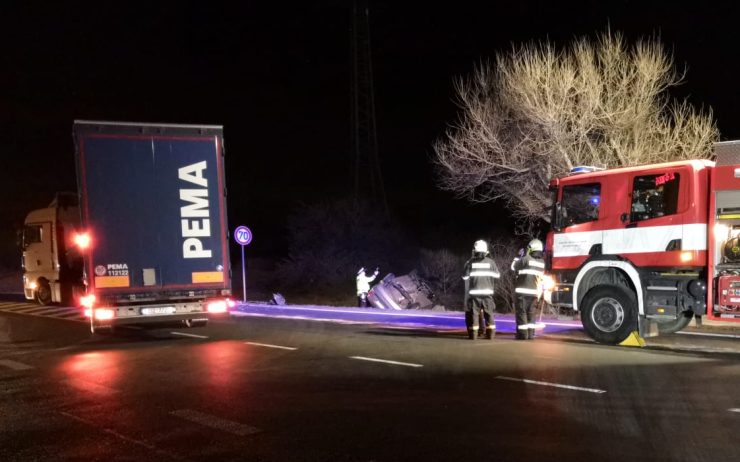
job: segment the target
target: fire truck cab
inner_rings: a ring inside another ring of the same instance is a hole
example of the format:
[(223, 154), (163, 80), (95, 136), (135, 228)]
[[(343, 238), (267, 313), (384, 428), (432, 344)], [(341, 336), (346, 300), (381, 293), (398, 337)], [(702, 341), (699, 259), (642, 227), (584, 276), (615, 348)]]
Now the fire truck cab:
[(547, 238), (546, 253), (547, 269), (556, 284), (545, 296), (553, 305), (571, 308), (579, 312), (586, 332), (599, 343), (617, 344), (627, 338), (632, 331), (670, 333), (684, 329), (693, 317), (740, 322), (740, 142), (723, 142), (715, 145), (716, 161), (692, 160), (606, 170), (589, 167), (574, 169), (570, 175), (553, 179), (549, 185), (553, 192), (552, 229)]

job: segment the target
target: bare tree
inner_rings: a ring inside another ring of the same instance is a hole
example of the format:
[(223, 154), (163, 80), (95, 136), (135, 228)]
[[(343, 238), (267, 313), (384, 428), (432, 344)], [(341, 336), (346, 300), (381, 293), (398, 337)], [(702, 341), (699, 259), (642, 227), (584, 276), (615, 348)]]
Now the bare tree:
[(547, 211), (551, 200), (547, 187), (550, 179), (579, 165), (607, 167), (628, 166), (682, 159), (711, 157), (711, 144), (718, 139), (718, 132), (710, 110), (704, 112), (694, 109), (687, 101), (677, 102), (668, 97), (667, 89), (682, 83), (683, 75), (675, 71), (672, 57), (656, 39), (641, 40), (629, 48), (620, 34), (607, 31), (594, 42), (583, 39), (576, 40), (567, 50), (559, 51), (549, 42), (519, 46), (496, 56), (495, 66), (488, 63), (479, 64), (470, 78), (456, 81), (456, 93), (462, 112), (460, 119), (434, 146), (441, 187), (473, 201), (483, 202), (497, 199), (505, 201), (519, 221), (550, 220)]
[(440, 294), (446, 296), (454, 289), (461, 284), (463, 272), (464, 258), (455, 254), (451, 251), (447, 249), (429, 250), (431, 249), (421, 249), (420, 269), (422, 276), (432, 282), (436, 291)]
[(518, 240), (513, 238), (509, 238), (492, 245), (490, 249), (490, 255), (499, 269), (500, 274), (500, 278), (496, 280), (495, 287), (495, 291), (497, 306), (497, 311), (512, 312), (514, 309), (516, 297), (515, 291), (516, 285), (516, 275), (510, 268), (513, 260), (517, 255), (522, 243)]

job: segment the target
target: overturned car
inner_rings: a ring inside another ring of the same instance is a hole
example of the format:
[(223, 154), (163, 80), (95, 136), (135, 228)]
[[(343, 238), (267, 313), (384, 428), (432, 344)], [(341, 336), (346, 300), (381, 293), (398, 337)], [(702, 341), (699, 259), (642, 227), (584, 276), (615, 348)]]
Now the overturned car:
[(368, 299), (374, 308), (391, 310), (436, 309), (445, 309), (440, 306), (436, 306), (434, 301), (435, 297), (427, 282), (418, 276), (414, 270), (411, 273), (397, 277), (391, 273), (387, 274), (379, 283), (372, 287), (368, 293)]

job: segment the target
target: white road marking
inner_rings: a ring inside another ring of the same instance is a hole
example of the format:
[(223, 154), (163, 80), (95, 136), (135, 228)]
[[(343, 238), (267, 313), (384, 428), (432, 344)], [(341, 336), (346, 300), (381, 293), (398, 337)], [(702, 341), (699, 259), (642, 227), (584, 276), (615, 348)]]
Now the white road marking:
[(225, 419), (212, 415), (189, 409), (182, 409), (169, 412), (174, 416), (209, 427), (234, 434), (240, 436), (244, 436), (257, 433), (261, 431), (260, 429), (233, 421)]
[(170, 334), (175, 335), (187, 337), (204, 339), (210, 338), (208, 336), (204, 336), (200, 335), (192, 334), (177, 332), (170, 332)]
[(24, 370), (33, 369), (34, 367), (17, 361), (6, 359), (2, 359), (4, 360), (0, 360), (0, 366), (4, 366), (14, 370)]
[(65, 381), (65, 382), (73, 387), (83, 391), (90, 392), (98, 395), (105, 396), (114, 394), (119, 392), (118, 390), (81, 379), (70, 379)]
[(740, 338), (740, 335), (724, 334), (703, 333), (699, 332), (695, 332), (679, 331), (678, 334), (688, 335), (701, 336), (712, 337), (729, 338), (733, 338), (737, 339)]
[(730, 412), (740, 413), (740, 408), (732, 408), (728, 409), (729, 413)]
[(354, 359), (375, 362), (411, 367), (419, 368), (424, 366), (421, 364), (409, 363), (382, 359), (366, 357), (358, 356), (351, 356), (348, 358)]
[(277, 345), (269, 344), (254, 342), (245, 342), (245, 345), (246, 344), (265, 347), (272, 348), (288, 350), (296, 350), (299, 348), (294, 347), (290, 347)]
[(530, 384), (560, 388), (572, 390), (589, 392), (594, 393), (606, 393), (606, 390), (597, 389), (580, 387), (569, 385), (546, 382), (502, 376), (497, 376), (496, 379), (522, 382)]
[(158, 454), (174, 460), (188, 461), (188, 459), (173, 453), (160, 449), (153, 445), (144, 441), (128, 437), (114, 430), (100, 427), (97, 423), (91, 421), (67, 412), (59, 411), (60, 414), (89, 426), (94, 427), (123, 441), (137, 445), (153, 451)]

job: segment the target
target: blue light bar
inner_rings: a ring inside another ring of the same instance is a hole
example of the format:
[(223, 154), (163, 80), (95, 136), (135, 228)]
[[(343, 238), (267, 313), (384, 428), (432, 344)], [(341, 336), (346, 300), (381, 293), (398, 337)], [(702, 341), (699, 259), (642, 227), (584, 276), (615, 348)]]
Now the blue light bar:
[(570, 174), (589, 173), (591, 172), (603, 170), (603, 168), (592, 166), (575, 166), (577, 167), (573, 167), (570, 171)]

